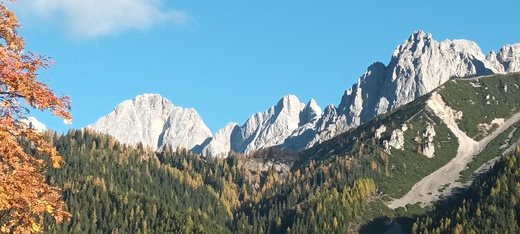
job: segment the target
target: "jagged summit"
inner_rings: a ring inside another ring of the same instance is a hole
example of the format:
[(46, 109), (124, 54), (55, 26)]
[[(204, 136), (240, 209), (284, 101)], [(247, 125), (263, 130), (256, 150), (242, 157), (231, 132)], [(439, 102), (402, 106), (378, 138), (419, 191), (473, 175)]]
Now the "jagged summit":
[(300, 114), (300, 123), (309, 123), (317, 121), (321, 116), (322, 115), (322, 111), (314, 99), (311, 99), (305, 106), (301, 113)]
[(388, 101), (390, 105), (388, 108), (392, 109), (407, 103), (439, 86), (450, 78), (455, 77), (466, 77), (478, 75), (486, 75), (498, 72), (492, 64), (486, 60), (484, 55), (476, 43), (466, 40), (446, 40), (440, 43), (432, 39), (431, 34), (426, 34), (420, 30), (412, 35), (409, 39), (401, 44), (395, 51), (388, 66), (386, 66), (387, 74), (380, 74), (391, 80), (382, 94)]
[(505, 46), (500, 49), (496, 56), (492, 53), (486, 57), (476, 43), (468, 40), (446, 40), (442, 42), (435, 41), (431, 35), (422, 31), (416, 31), (409, 38), (396, 48), (388, 65), (377, 63), (372, 64), (353, 86), (345, 93), (337, 110), (337, 118), (343, 118), (347, 121), (331, 121), (333, 122), (347, 125), (342, 127), (336, 127), (331, 129), (349, 129), (369, 120), (377, 115), (391, 110), (410, 102), (434, 89), (452, 77), (469, 77), (509, 72), (515, 72), (520, 70), (520, 43), (512, 46)]
[(246, 153), (267, 147), (279, 145), (283, 144), (288, 137), (294, 134), (294, 131), (305, 125), (309, 127), (313, 128), (314, 124), (308, 125), (321, 117), (321, 110), (314, 100), (310, 100), (307, 105), (301, 103), (295, 95), (286, 95), (280, 99), (276, 105), (263, 112), (260, 112), (250, 116), (246, 122), (241, 127), (233, 123), (218, 131), (206, 145), (203, 145), (200, 151), (203, 155), (222, 155), (232, 150), (236, 152), (242, 152)]
[(187, 109), (175, 106), (167, 99), (157, 94), (145, 94), (135, 97), (134, 99), (125, 101), (118, 105), (111, 113), (106, 116), (101, 118), (93, 124), (86, 127), (96, 131), (112, 135), (122, 142), (132, 145), (137, 145), (140, 141), (143, 145), (155, 148), (159, 148), (166, 144), (176, 147), (181, 147), (190, 149), (194, 146), (202, 143), (207, 137), (211, 136), (211, 132), (203, 122), (202, 119), (194, 109)]
[(516, 72), (520, 70), (520, 43), (516, 43), (518, 44), (510, 45), (506, 45), (502, 47), (496, 55), (496, 60), (498, 63), (497, 65), (500, 70), (501, 67), (500, 73)]
[(287, 95), (283, 97), (282, 97), (275, 107), (274, 108), (274, 114), (283, 114), (290, 115), (299, 114), (300, 110), (304, 108), (304, 104), (300, 103), (299, 99), (294, 95)]
[(249, 152), (262, 148), (282, 144), (289, 135), (293, 134), (294, 130), (306, 124), (310, 127), (315, 127), (312, 123), (321, 117), (321, 109), (313, 99), (306, 105), (301, 103), (295, 95), (287, 95), (281, 98), (277, 104), (264, 112), (260, 112), (251, 116), (244, 125), (240, 126), (236, 123), (230, 123), (213, 135), (211, 135), (210, 131), (204, 124), (201, 118), (194, 109), (187, 109), (174, 106), (172, 102), (158, 94), (144, 94), (121, 103), (109, 114), (86, 128), (111, 135), (124, 143), (136, 145), (140, 142), (147, 146), (157, 149), (169, 144), (174, 148), (181, 147), (189, 149), (197, 153), (216, 156), (224, 154), (232, 150), (239, 152)]

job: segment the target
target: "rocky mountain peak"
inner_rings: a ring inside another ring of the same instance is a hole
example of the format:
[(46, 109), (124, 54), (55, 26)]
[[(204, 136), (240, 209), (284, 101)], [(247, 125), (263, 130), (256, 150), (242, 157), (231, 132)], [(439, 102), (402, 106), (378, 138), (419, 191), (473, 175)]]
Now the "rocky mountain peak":
[(496, 60), (501, 64), (503, 68), (503, 72), (515, 72), (520, 70), (520, 43), (516, 43), (518, 44), (510, 45), (506, 45), (502, 47), (496, 55)]
[(321, 116), (322, 115), (322, 111), (314, 99), (311, 99), (305, 106), (300, 115), (300, 123), (303, 124), (317, 121)]
[(237, 150), (237, 146), (236, 142), (232, 142), (231, 139), (235, 138), (238, 133), (239, 135), (240, 127), (237, 123), (232, 122), (229, 123), (223, 128), (218, 131), (211, 137), (206, 140), (202, 145), (196, 146), (193, 150), (194, 153), (201, 154), (205, 156), (220, 157), (227, 157), (227, 153), (232, 150)]
[(486, 60), (491, 61), (489, 62), (496, 63), (498, 61), (497, 58), (497, 56), (494, 50), (491, 50), (488, 54), (487, 56), (486, 54)]
[(273, 146), (282, 145), (288, 137), (295, 134), (298, 135), (295, 131), (302, 130), (313, 129), (317, 120), (321, 118), (322, 113), (321, 109), (314, 100), (310, 100), (306, 105), (300, 102), (298, 98), (294, 95), (286, 95), (280, 99), (276, 105), (263, 112), (260, 112), (250, 116), (242, 126), (233, 123), (218, 131), (206, 144), (201, 146), (203, 155), (214, 155), (212, 156), (222, 155), (232, 150), (236, 152), (241, 152), (248, 153), (263, 148)]
[(413, 32), (409, 38), (408, 41), (413, 41), (428, 40), (432, 40), (432, 34), (424, 32), (423, 30), (420, 30)]
[(274, 107), (277, 114), (279, 114), (283, 112), (288, 115), (292, 115), (299, 114), (299, 113), (304, 107), (304, 106), (295, 95), (287, 95), (283, 97), (282, 97), (275, 107)]
[(132, 145), (136, 145), (141, 142), (144, 145), (156, 149), (166, 145), (170, 145), (174, 148), (181, 147), (190, 149), (196, 145), (201, 143), (212, 134), (209, 129), (203, 122), (202, 119), (194, 109), (187, 109), (179, 107), (175, 107), (169, 100), (157, 94), (145, 94), (137, 96), (133, 99), (122, 102), (110, 113), (87, 127), (93, 130), (111, 135), (124, 143)]
[(440, 42), (433, 40), (431, 34), (427, 34), (421, 31), (413, 34), (410, 39), (404, 42), (395, 50), (394, 55), (387, 67), (386, 79), (390, 81), (381, 94), (384, 96), (389, 105), (386, 110), (378, 110), (378, 114), (405, 104), (426, 93), (432, 90), (453, 77), (468, 77), (478, 75), (487, 75), (496, 72), (493, 64), (486, 60), (484, 55), (476, 43), (468, 40), (447, 40)]
[(407, 41), (403, 42), (394, 52), (393, 57), (397, 58), (403, 56), (401, 55), (406, 55), (409, 53), (415, 54), (419, 53), (423, 53), (430, 47), (433, 40), (432, 35), (423, 31), (416, 31), (409, 37)]
[(133, 100), (132, 98), (132, 102), (137, 103), (141, 103), (145, 102), (150, 103), (155, 103), (164, 102), (171, 103), (169, 100), (163, 97), (159, 94), (150, 93), (146, 93), (136, 96)]

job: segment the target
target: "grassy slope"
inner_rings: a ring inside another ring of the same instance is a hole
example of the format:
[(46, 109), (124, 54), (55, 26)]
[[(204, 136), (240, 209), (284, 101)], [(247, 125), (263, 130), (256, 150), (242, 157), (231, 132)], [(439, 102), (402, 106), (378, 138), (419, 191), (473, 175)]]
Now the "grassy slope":
[[(490, 124), (493, 120), (501, 118), (507, 119), (512, 115), (520, 110), (520, 74), (495, 75), (488, 77), (469, 79), (459, 79), (450, 81), (439, 93), (447, 104), (454, 109), (462, 112), (463, 116), (458, 122), (459, 128), (469, 136), (478, 141), (494, 130), (498, 126)], [(468, 168), (461, 173), (463, 182), (468, 181), (476, 170), (482, 165), (492, 159), (501, 156), (505, 146), (514, 143), (520, 139), (520, 132), (513, 130), (520, 127), (520, 124), (517, 123), (491, 141), (486, 148), (479, 154), (474, 159), (468, 166)], [(486, 124), (490, 126), (489, 130), (485, 130), (478, 124)]]
[(458, 123), (460, 129), (466, 132), (468, 136), (476, 140), (480, 140), (486, 135), (485, 131), (479, 130), (478, 125), (483, 123), (490, 124), (496, 118), (507, 118), (520, 110), (520, 74), (509, 74), (507, 75), (496, 75), (488, 77), (469, 79), (457, 79), (449, 81), (439, 93), (447, 104), (451, 107), (456, 110), (462, 111), (463, 115), (461, 120)]

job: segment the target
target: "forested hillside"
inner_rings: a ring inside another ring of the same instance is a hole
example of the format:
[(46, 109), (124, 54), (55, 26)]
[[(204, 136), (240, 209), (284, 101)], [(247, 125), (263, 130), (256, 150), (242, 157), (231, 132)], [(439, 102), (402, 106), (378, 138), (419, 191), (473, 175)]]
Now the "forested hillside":
[[(203, 161), (185, 153), (165, 154), (162, 163), (152, 154), (141, 148), (135, 149), (120, 144), (110, 137), (89, 132), (71, 130), (67, 135), (53, 139), (57, 148), (68, 163), (61, 169), (48, 171), (48, 182), (63, 188), (63, 198), (67, 205), (68, 210), (73, 216), (72, 221), (61, 224), (49, 223), (48, 232), (57, 233), (105, 233), (109, 231), (116, 233), (132, 233), (196, 232), (221, 233), (227, 231), (226, 224), (230, 219), (224, 198), (210, 186), (204, 186), (203, 178), (194, 170), (206, 168)], [(189, 159), (190, 164), (185, 163), (177, 168), (169, 165), (175, 162), (172, 157), (181, 157)], [(226, 178), (222, 165), (214, 164), (215, 170), (221, 169), (215, 176)]]
[(258, 177), (244, 169), (242, 161), (234, 154), (224, 160), (205, 159), (182, 150), (173, 153), (171, 149), (165, 149), (163, 153), (156, 154), (140, 147), (136, 149), (122, 145), (110, 137), (87, 131), (71, 130), (64, 137), (55, 135), (53, 141), (67, 163), (62, 169), (48, 169), (48, 182), (63, 188), (63, 198), (67, 205), (67, 209), (73, 216), (71, 221), (58, 224), (46, 222), (47, 233), (168, 233), (225, 233), (229, 232), (246, 233), (276, 233), (291, 230), (304, 233), (325, 230), (332, 232), (346, 232), (350, 227), (349, 223), (358, 221), (364, 214), (370, 197), (375, 193), (376, 188), (373, 179), (356, 179), (348, 176), (348, 159), (344, 159), (342, 163), (315, 168), (311, 166), (304, 171), (298, 171), (283, 182), (274, 170), (270, 170), (262, 177)]
[[(363, 168), (362, 173), (351, 172), (350, 175), (356, 178), (373, 178), (379, 190), (394, 198), (400, 197), (410, 190), (412, 186), (426, 176), (443, 166), (456, 156), (459, 143), (457, 137), (430, 107), (427, 103), (431, 97), (431, 93), (423, 96), (409, 104), (388, 113), (380, 115), (369, 122), (301, 153), (299, 164), (305, 167), (312, 159), (317, 164), (334, 162), (336, 157), (345, 157), (350, 158), (351, 164)], [(435, 90), (455, 113), (455, 120), (459, 128), (471, 138), (478, 141), (489, 135), (514, 114), (520, 111), (520, 74), (510, 74), (468, 79), (454, 79)], [(503, 151), (520, 140), (520, 131), (516, 131), (520, 124), (516, 123), (489, 141), (482, 152), (477, 152), (473, 160), (462, 173), (464, 181), (469, 180), (474, 171), (493, 158), (501, 156)], [(431, 155), (426, 154), (428, 150), (435, 149)]]

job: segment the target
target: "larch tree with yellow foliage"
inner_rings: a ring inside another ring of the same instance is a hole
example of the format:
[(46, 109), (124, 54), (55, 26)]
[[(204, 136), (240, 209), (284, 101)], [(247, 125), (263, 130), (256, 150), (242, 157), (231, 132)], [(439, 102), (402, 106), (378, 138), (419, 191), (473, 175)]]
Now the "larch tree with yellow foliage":
[[(48, 212), (58, 223), (71, 216), (64, 210), (59, 188), (46, 184), (44, 172), (49, 166), (60, 167), (64, 162), (62, 158), (51, 143), (47, 141), (41, 133), (28, 127), (25, 121), (30, 109), (49, 110), (53, 115), (63, 118), (66, 124), (72, 119), (70, 112), (70, 100), (68, 96), (57, 97), (46, 84), (36, 80), (38, 69), (47, 69), (52, 62), (47, 58), (34, 53), (24, 51), (25, 47), (23, 38), (16, 31), (21, 27), (15, 15), (0, 3), (0, 231), (11, 233), (27, 233), (42, 232), (43, 215)], [(34, 154), (28, 154), (22, 147), (21, 142), (30, 142), (30, 146)]]

